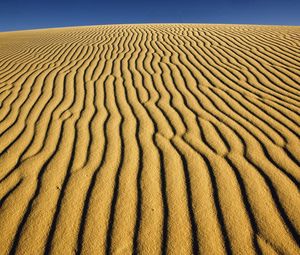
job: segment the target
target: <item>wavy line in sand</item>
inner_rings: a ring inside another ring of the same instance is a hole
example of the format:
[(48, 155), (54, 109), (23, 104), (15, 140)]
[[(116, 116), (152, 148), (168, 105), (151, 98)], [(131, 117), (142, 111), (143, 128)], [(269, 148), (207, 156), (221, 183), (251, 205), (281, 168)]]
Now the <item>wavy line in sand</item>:
[(300, 174), (300, 128), (299, 27), (219, 25), (162, 25), (114, 25), (0, 33), (0, 230), (0, 248), (2, 254), (54, 253), (79, 254), (143, 253), (148, 254), (238, 254), (299, 254), (300, 206), (299, 186)]

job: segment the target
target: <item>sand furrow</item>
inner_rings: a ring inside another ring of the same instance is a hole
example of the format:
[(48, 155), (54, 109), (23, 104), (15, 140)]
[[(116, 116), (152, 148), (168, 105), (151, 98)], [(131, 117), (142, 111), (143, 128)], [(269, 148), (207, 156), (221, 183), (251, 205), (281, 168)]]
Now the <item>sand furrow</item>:
[(168, 24), (147, 24), (143, 25), (116, 25), (64, 28), (0, 33), (0, 254), (246, 254), (300, 254), (300, 192), (299, 188), (300, 178), (300, 86), (299, 65), (300, 56), (299, 27), (280, 26)]

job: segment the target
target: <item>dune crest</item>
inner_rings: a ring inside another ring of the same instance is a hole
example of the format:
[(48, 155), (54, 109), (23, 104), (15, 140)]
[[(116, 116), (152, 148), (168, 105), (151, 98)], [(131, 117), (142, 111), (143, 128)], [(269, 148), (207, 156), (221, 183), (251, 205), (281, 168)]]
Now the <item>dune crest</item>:
[(283, 26), (150, 24), (146, 25), (116, 25), (66, 28), (0, 33), (0, 254), (254, 254), (300, 254), (300, 196), (299, 192), (300, 168), (300, 28)]

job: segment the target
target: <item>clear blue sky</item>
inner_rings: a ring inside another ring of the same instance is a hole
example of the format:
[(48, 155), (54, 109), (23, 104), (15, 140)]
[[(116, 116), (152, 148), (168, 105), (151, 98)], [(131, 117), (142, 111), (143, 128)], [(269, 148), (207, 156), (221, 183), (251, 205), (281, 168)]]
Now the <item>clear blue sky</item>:
[(0, 31), (18, 30), (39, 28), (73, 26), (82, 25), (128, 23), (203, 23), (260, 24), (300, 25), (300, 0), (138, 0), (80, 0), (0, 0)]

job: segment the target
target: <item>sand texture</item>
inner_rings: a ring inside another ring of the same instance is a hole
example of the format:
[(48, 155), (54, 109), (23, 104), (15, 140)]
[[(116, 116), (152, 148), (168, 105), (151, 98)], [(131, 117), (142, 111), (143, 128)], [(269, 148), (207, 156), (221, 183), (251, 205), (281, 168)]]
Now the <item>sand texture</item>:
[(300, 27), (236, 25), (148, 24), (150, 25), (119, 25), (80, 27), (0, 33), (0, 254), (214, 254), (300, 254)]

